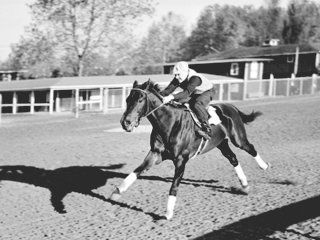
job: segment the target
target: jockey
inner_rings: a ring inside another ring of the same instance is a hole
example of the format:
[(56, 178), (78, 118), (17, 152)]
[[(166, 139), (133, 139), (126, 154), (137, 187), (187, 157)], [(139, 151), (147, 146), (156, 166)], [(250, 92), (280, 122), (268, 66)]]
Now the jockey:
[[(163, 103), (167, 103), (173, 100), (180, 102), (184, 102), (189, 101), (190, 106), (191, 108), (197, 116), (201, 123), (202, 129), (198, 131), (198, 134), (208, 140), (210, 139), (211, 128), (208, 122), (208, 114), (206, 108), (210, 102), (213, 98), (215, 91), (213, 84), (206, 78), (192, 69), (191, 70), (186, 62), (181, 61), (174, 66), (173, 71), (174, 78), (166, 88), (162, 91), (162, 95), (166, 97), (163, 98)], [(179, 87), (184, 91), (179, 92), (175, 94), (171, 94)]]

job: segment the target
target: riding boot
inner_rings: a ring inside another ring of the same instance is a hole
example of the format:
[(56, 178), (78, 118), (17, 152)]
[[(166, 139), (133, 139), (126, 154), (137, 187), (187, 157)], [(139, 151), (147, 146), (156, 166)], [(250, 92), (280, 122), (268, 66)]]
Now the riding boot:
[(202, 124), (201, 122), (202, 128), (196, 132), (200, 135), (200, 136), (205, 138), (206, 140), (210, 140), (211, 138), (211, 129), (210, 125), (206, 122), (202, 122)]

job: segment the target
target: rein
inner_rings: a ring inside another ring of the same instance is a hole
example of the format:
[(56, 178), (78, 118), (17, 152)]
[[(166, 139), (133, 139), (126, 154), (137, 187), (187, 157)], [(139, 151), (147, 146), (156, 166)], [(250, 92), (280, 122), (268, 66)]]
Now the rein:
[[(144, 90), (138, 88), (134, 88), (131, 90), (139, 91), (145, 94), (147, 101), (147, 111), (149, 108), (149, 103), (148, 92)], [(164, 105), (166, 104), (163, 103), (161, 104), (157, 107), (149, 112), (143, 116), (141, 117), (146, 117), (153, 113), (153, 112), (157, 110)], [(162, 100), (164, 98), (159, 94), (157, 94), (153, 93)]]

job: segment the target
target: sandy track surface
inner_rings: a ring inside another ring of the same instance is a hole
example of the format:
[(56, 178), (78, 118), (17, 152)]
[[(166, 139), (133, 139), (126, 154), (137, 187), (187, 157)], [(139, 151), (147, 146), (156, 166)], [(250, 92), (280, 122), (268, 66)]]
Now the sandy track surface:
[(265, 114), (247, 126), (248, 137), (265, 161), (271, 162), (272, 167), (269, 171), (262, 171), (247, 153), (232, 147), (242, 165), (251, 186), (249, 195), (242, 195), (235, 191), (239, 184), (231, 165), (216, 149), (189, 162), (178, 195), (175, 216), (169, 221), (159, 219), (165, 212), (167, 197), (174, 170), (172, 163), (168, 161), (154, 167), (141, 178), (116, 202), (108, 200), (114, 186), (118, 185), (126, 175), (141, 163), (149, 148), (149, 132), (141, 130), (135, 133), (127, 133), (111, 130), (119, 128), (120, 115), (82, 114), (78, 120), (69, 115), (29, 115), (3, 116), (0, 131), (0, 239), (226, 239), (320, 239), (320, 156), (320, 97), (316, 96), (260, 100), (234, 103), (241, 110), (248, 113), (253, 109), (261, 111)]

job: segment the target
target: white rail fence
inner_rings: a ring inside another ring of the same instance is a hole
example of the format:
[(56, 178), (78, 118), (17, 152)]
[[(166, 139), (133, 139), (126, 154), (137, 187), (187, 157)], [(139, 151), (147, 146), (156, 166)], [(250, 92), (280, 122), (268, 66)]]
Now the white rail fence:
[(309, 77), (302, 77), (296, 78), (293, 76), (290, 78), (283, 78), (275, 79), (271, 74), (270, 79), (254, 80), (250, 80), (244, 81), (240, 83), (238, 82), (234, 83), (232, 82), (220, 84), (217, 84), (216, 89), (219, 90), (215, 100), (222, 101), (231, 101), (244, 100), (256, 98), (273, 97), (279, 97), (281, 96), (286, 97), (294, 95), (298, 95), (315, 94), (320, 92), (320, 77), (314, 74), (313, 76)]
[[(93, 111), (107, 113), (124, 110), (125, 106), (125, 100), (131, 89), (131, 85), (124, 86), (103, 87), (91, 89), (76, 89), (72, 90), (72, 96), (66, 99), (59, 95), (60, 89), (52, 89), (46, 93), (41, 93), (43, 95), (48, 94), (44, 97), (40, 98), (36, 98), (40, 93), (36, 91), (23, 92), (13, 92), (11, 98), (5, 97), (0, 94), (0, 125), (1, 123), (1, 114), (4, 108), (8, 112), (15, 114), (21, 109), (25, 109), (32, 114), (36, 111), (45, 111), (50, 113), (59, 112), (66, 109), (65, 106), (68, 105), (68, 111), (72, 110), (78, 118), (79, 112), (88, 111)], [(214, 101), (238, 101), (256, 98), (277, 97), (288, 97), (294, 95), (320, 94), (320, 76), (314, 75), (310, 77), (302, 77), (296, 78), (293, 76), (290, 78), (284, 78), (276, 79), (271, 75), (269, 79), (253, 80), (218, 81), (214, 83), (216, 90)], [(167, 83), (163, 83), (160, 87), (164, 87)], [(84, 97), (84, 91), (86, 97)]]

